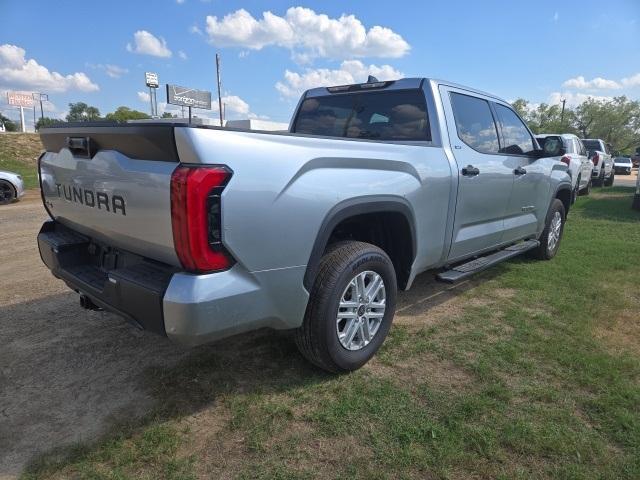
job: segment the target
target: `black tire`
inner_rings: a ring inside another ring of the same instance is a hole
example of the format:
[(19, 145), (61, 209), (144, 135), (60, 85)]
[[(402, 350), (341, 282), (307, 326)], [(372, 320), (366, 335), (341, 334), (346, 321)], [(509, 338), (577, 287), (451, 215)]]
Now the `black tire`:
[[(365, 364), (379, 349), (388, 333), (394, 316), (397, 292), (396, 274), (391, 261), (385, 252), (376, 246), (364, 242), (348, 241), (334, 245), (321, 259), (316, 279), (311, 290), (309, 301), (302, 326), (294, 333), (295, 343), (303, 356), (315, 365), (330, 372), (343, 372), (356, 370)], [(386, 298), (384, 314), (377, 330), (368, 344), (357, 350), (349, 350), (342, 345), (338, 337), (337, 326), (337, 315), (340, 301), (351, 280), (360, 273), (370, 270), (380, 275), (384, 283)]]
[(579, 195), (583, 196), (587, 196), (590, 195), (591, 189), (593, 184), (593, 180), (591, 179), (589, 179), (589, 181), (587, 185), (584, 189), (579, 192)]
[(14, 201), (16, 197), (16, 190), (11, 183), (5, 180), (0, 180), (0, 205), (5, 205), (10, 203)]
[(581, 176), (579, 176), (576, 183), (576, 187), (573, 189), (571, 199), (571, 203), (572, 205), (576, 202), (577, 198), (580, 194), (580, 190), (579, 185), (580, 187)]
[(600, 175), (593, 181), (593, 186), (599, 187), (603, 187), (605, 178), (604, 175), (604, 166), (603, 168), (602, 166)]
[[(566, 219), (566, 212), (563, 203), (558, 199), (554, 199), (549, 209), (545, 223), (545, 227), (540, 237), (540, 245), (532, 251), (533, 256), (541, 260), (549, 260), (555, 257), (560, 245)], [(559, 212), (561, 221), (559, 237), (552, 249), (550, 243), (550, 236), (551, 224), (557, 212)]]
[(609, 177), (604, 183), (604, 185), (609, 187), (613, 185), (615, 177), (615, 173), (612, 171)]

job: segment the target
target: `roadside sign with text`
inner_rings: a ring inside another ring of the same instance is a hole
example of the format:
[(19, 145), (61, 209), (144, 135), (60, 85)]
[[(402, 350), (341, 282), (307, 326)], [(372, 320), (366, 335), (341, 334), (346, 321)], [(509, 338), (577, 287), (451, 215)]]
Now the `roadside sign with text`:
[(210, 110), (211, 108), (211, 92), (173, 85), (167, 84), (167, 103), (177, 105)]
[(151, 72), (145, 72), (145, 75), (146, 85), (151, 88), (158, 88), (159, 86), (158, 76), (157, 73)]
[(7, 94), (7, 98), (8, 104), (13, 106), (28, 107), (33, 107), (34, 103), (33, 94), (32, 92), (16, 92), (9, 91)]

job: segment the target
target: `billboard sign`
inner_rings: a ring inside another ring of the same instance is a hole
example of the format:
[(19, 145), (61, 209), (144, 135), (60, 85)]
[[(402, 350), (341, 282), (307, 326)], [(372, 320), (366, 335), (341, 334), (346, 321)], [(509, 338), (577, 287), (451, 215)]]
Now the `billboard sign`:
[(177, 105), (210, 110), (211, 108), (211, 92), (199, 90), (173, 85), (167, 84), (167, 103)]
[(145, 76), (146, 86), (152, 88), (158, 88), (159, 86), (158, 76), (157, 73), (151, 72), (145, 72)]
[(8, 104), (13, 106), (26, 107), (33, 107), (34, 105), (33, 92), (16, 92), (8, 91), (7, 96)]

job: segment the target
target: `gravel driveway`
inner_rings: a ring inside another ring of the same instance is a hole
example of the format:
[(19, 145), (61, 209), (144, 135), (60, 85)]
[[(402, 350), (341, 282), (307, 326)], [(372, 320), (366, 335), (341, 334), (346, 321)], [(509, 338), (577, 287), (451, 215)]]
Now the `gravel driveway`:
[(0, 480), (16, 477), (28, 462), (39, 454), (77, 442), (95, 439), (115, 421), (140, 415), (147, 411), (153, 400), (144, 389), (143, 375), (147, 367), (173, 365), (189, 353), (156, 335), (139, 331), (119, 317), (105, 313), (80, 310), (77, 296), (41, 264), (36, 244), (36, 235), (46, 215), (40, 203), (39, 193), (30, 191), (22, 201), (0, 208)]

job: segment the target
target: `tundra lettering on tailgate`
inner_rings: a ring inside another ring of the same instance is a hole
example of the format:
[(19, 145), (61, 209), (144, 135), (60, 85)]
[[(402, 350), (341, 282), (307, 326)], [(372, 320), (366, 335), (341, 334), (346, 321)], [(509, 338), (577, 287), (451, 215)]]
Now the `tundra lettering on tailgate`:
[(125, 201), (123, 197), (119, 195), (114, 195), (110, 196), (104, 192), (96, 192), (76, 186), (72, 186), (56, 183), (58, 196), (65, 199), (66, 201), (78, 203), (93, 208), (104, 209), (109, 212), (116, 213), (120, 213), (126, 216), (126, 210)]

